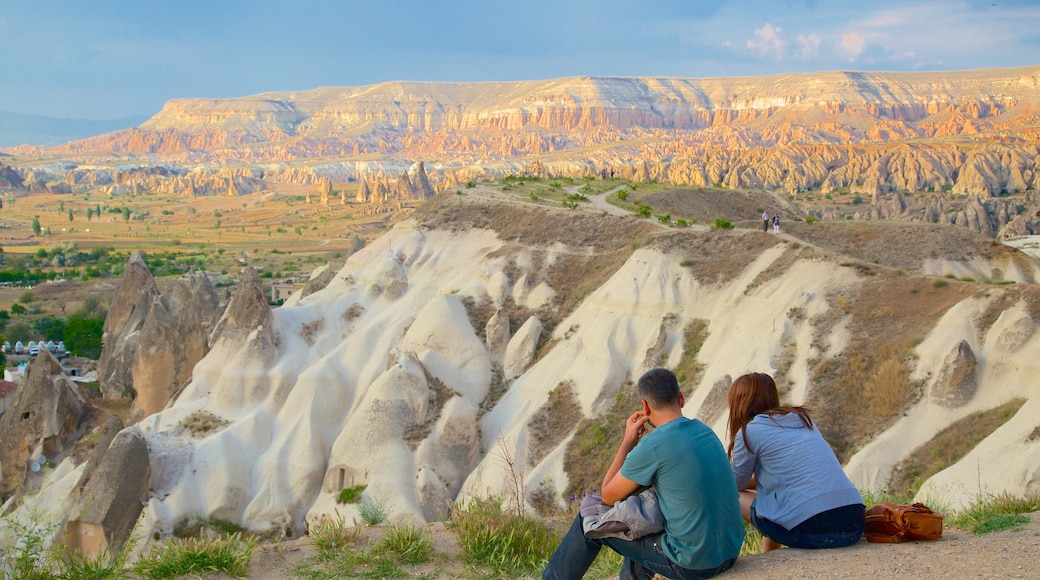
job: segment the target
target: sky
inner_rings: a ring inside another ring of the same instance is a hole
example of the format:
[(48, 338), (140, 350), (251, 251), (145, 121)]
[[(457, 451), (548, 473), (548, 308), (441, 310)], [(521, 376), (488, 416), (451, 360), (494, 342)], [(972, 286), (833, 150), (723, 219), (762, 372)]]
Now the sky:
[(156, 114), (167, 100), (178, 98), (230, 98), (272, 91), (306, 90), (322, 86), (357, 86), (396, 80), (464, 82), (545, 79), (572, 76), (657, 76), (703, 78), (843, 70), (866, 71), (933, 71), (1040, 65), (1040, 0), (817, 0), (797, 1), (643, 0), (406, 0), (2, 0), (0, 11), (0, 111), (60, 118), (105, 120)]

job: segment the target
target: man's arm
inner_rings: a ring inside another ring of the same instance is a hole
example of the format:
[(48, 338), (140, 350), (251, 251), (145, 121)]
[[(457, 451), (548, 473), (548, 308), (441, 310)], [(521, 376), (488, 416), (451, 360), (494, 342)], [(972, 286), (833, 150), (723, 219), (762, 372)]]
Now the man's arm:
[(626, 498), (640, 488), (639, 484), (624, 477), (619, 472), (629, 452), (634, 448), (645, 431), (645, 423), (650, 419), (641, 412), (637, 412), (630, 416), (626, 423), (625, 434), (613, 461), (604, 478), (602, 488), (602, 497), (604, 504), (613, 505), (618, 501)]

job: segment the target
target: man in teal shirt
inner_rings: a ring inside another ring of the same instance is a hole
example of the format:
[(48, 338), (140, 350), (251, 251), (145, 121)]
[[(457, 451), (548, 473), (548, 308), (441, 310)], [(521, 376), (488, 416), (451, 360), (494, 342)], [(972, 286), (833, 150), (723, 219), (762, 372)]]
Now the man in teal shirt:
[[(580, 579), (605, 545), (625, 556), (619, 579), (649, 579), (655, 574), (678, 580), (709, 578), (732, 567), (743, 543), (744, 529), (736, 487), (728, 459), (721, 443), (712, 430), (698, 420), (685, 418), (681, 412), (685, 401), (672, 371), (659, 368), (647, 372), (637, 382), (637, 391), (642, 401), (642, 409), (628, 418), (622, 443), (604, 479), (602, 490), (604, 504), (611, 505), (635, 493), (643, 486), (654, 486), (665, 521), (665, 531), (629, 541), (617, 538), (586, 538), (579, 515), (542, 573), (545, 580)], [(647, 434), (647, 424), (655, 429)]]

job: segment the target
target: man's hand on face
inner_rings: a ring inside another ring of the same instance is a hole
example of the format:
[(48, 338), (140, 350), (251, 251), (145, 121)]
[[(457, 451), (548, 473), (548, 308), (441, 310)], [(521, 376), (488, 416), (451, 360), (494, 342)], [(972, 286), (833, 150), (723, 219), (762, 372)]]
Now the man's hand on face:
[(642, 436), (647, 432), (646, 425), (650, 418), (641, 411), (632, 414), (626, 422), (624, 442), (633, 446), (637, 443)]

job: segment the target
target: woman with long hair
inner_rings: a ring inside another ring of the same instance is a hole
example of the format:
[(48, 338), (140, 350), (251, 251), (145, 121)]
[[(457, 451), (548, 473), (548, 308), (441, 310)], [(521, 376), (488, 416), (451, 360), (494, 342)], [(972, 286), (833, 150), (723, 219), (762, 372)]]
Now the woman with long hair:
[(729, 442), (727, 452), (739, 492), (742, 516), (763, 534), (762, 552), (766, 552), (784, 545), (799, 548), (833, 548), (855, 544), (864, 532), (864, 502), (859, 492), (845, 474), (833, 451), (816, 428), (806, 408), (798, 406), (781, 406), (775, 381), (768, 374), (748, 373), (733, 381), (728, 394), (729, 415), (728, 424)]

